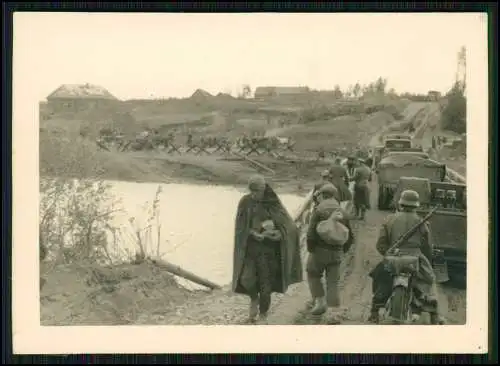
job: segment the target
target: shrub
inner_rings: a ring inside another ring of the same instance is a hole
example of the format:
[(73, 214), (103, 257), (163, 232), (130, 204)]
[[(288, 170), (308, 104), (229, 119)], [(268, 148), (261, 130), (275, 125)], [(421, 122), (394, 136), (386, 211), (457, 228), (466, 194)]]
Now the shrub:
[(456, 83), (447, 95), (447, 103), (444, 107), (442, 111), (442, 119), (441, 124), (443, 129), (453, 131), (458, 133), (462, 133), (466, 132), (466, 99), (462, 88), (460, 84)]
[[(53, 261), (55, 265), (59, 264), (82, 263), (113, 264), (123, 262), (129, 262), (140, 263), (150, 258), (164, 256), (160, 251), (161, 238), (160, 233), (161, 228), (159, 204), (161, 189), (159, 185), (152, 204), (147, 206), (147, 218), (142, 226), (137, 219), (132, 217), (128, 221), (130, 226), (126, 228), (118, 226), (116, 220), (116, 214), (122, 211), (119, 200), (112, 194), (111, 184), (102, 180), (93, 179), (73, 180), (61, 178), (43, 178), (39, 187), (41, 192), (39, 233), (40, 247), (40, 259)], [(152, 238), (155, 233), (157, 238)]]
[(40, 182), (40, 211), (39, 234), (40, 246), (44, 248), (45, 253), (44, 257), (53, 260), (57, 264), (89, 261), (93, 263), (104, 263), (113, 261), (113, 257), (109, 250), (108, 243), (108, 236), (113, 230), (112, 226), (113, 214), (119, 210), (116, 206), (118, 202), (110, 192), (111, 185), (103, 181), (86, 179), (79, 181), (61, 178), (43, 178)]

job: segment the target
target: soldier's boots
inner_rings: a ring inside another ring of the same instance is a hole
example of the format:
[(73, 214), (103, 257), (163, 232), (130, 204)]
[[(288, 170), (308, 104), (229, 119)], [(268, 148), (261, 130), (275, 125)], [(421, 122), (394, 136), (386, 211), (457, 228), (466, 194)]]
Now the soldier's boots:
[(437, 314), (433, 313), (431, 314), (430, 315), (430, 323), (433, 325), (443, 325), (445, 324), (444, 319), (443, 319)]
[(380, 320), (379, 312), (378, 309), (376, 310), (372, 310), (368, 319), (368, 322), (375, 324), (379, 324)]
[(250, 323), (254, 323), (256, 320), (257, 316), (259, 312), (259, 299), (257, 298), (253, 299), (251, 299), (249, 311), (249, 319), (248, 319)]
[(341, 324), (342, 314), (343, 313), (342, 309), (336, 308), (328, 308), (328, 309), (325, 315), (326, 324), (331, 325), (336, 325)]
[(321, 298), (316, 298), (315, 301), (313, 308), (311, 310), (311, 314), (314, 315), (321, 315), (325, 313), (327, 309), (327, 306), (325, 297), (319, 297)]
[(268, 323), (268, 314), (266, 313), (261, 313), (260, 315), (259, 313), (258, 324), (263, 325), (269, 324)]

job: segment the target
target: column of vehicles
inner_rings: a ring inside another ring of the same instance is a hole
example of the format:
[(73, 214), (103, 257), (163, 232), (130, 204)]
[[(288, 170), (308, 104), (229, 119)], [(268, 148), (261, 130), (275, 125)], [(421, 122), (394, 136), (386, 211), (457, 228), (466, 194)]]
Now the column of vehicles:
[[(459, 278), (463, 283), (466, 273), (467, 243), (467, 211), (466, 188), (465, 182), (453, 181), (447, 171), (446, 165), (431, 159), (427, 153), (420, 147), (414, 146), (411, 135), (407, 134), (391, 134), (384, 137), (383, 144), (374, 150), (372, 168), (376, 175), (378, 194), (378, 209), (384, 211), (392, 211), (396, 209), (396, 205), (402, 192), (409, 189), (416, 191), (419, 195), (420, 199), (419, 215), (430, 224), (435, 253), (434, 263), (443, 271), (439, 275), (445, 283), (448, 279)], [(402, 276), (409, 276), (408, 271), (398, 264), (398, 276), (394, 276), (399, 282)]]
[[(439, 282), (446, 282), (452, 278), (459, 278), (463, 284), (466, 273), (467, 243), (467, 215), (466, 186), (465, 182), (453, 181), (447, 171), (446, 165), (431, 159), (427, 153), (423, 151), (422, 147), (414, 146), (411, 134), (391, 134), (382, 139), (383, 145), (377, 147), (373, 153), (373, 162), (372, 169), (376, 174), (378, 194), (378, 209), (384, 211), (394, 211), (403, 191), (410, 189), (419, 193), (420, 205), (417, 211), (422, 218), (422, 224), (425, 220), (430, 224), (434, 249), (433, 267), (440, 270), (435, 274), (440, 278)], [(398, 255), (389, 255), (386, 259), (386, 265), (393, 269), (393, 294), (386, 307), (387, 314), (394, 319), (405, 321), (411, 317), (411, 309), (416, 299), (411, 286), (412, 277), (415, 272), (416, 259)], [(419, 228), (415, 227), (409, 232), (409, 236)]]
[(372, 169), (376, 172), (378, 195), (378, 209), (384, 211), (394, 210), (402, 190), (411, 189), (417, 191), (420, 197), (420, 204), (419, 213), (425, 216), (431, 209), (438, 208), (429, 220), (433, 233), (435, 246), (444, 252), (445, 259), (452, 264), (465, 266), (467, 246), (467, 211), (466, 188), (465, 182), (455, 182), (448, 176), (446, 165), (431, 159), (428, 154), (424, 152), (422, 148), (413, 146), (411, 135), (407, 134), (393, 134), (385, 136), (384, 145), (375, 149)]

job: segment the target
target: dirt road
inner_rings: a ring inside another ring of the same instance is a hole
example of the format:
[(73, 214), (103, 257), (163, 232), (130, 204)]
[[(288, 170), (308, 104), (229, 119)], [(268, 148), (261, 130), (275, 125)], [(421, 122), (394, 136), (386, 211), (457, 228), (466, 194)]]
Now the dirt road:
[[(367, 215), (366, 221), (356, 223), (353, 228), (356, 233), (356, 243), (346, 255), (343, 265), (344, 276), (341, 294), (345, 310), (342, 323), (347, 325), (352, 324), (366, 324), (371, 302), (371, 280), (368, 276), (369, 271), (382, 259), (375, 248), (379, 228), (388, 213), (372, 209)], [(156, 314), (153, 320), (149, 315), (139, 321), (144, 323), (193, 325), (197, 324), (212, 325), (219, 325), (242, 324), (246, 320), (248, 305), (248, 299), (243, 296), (231, 294), (227, 288), (179, 307), (175, 314)], [(268, 320), (268, 324), (281, 325), (293, 324), (300, 325), (322, 324), (324, 319), (309, 315), (306, 310), (306, 302), (311, 298), (306, 282), (289, 287), (287, 294), (274, 295), (271, 313)], [(453, 288), (439, 287), (439, 297), (441, 312), (449, 324), (465, 324), (465, 291)], [(376, 182), (372, 183), (372, 207), (376, 207)]]

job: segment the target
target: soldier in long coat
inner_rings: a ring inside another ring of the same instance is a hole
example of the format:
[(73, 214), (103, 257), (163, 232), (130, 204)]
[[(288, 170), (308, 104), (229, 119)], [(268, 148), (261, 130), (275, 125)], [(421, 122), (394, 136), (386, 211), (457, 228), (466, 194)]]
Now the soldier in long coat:
[(355, 166), (353, 181), (354, 179), (354, 205), (358, 219), (364, 220), (366, 210), (370, 208), (370, 197), (369, 182), (371, 175), (371, 170), (367, 166), (363, 164), (358, 161), (356, 168)]
[[(236, 293), (248, 295), (250, 299), (249, 322), (254, 323), (258, 314), (261, 322), (265, 322), (270, 308), (271, 296), (272, 292), (285, 293), (290, 285), (302, 281), (303, 275), (300, 253), (298, 228), (274, 191), (266, 182), (262, 176), (253, 176), (249, 182), (250, 193), (242, 197), (238, 205), (236, 220), (234, 245), (232, 291)], [(267, 236), (263, 231), (263, 224), (271, 221), (280, 234), (274, 237)]]

